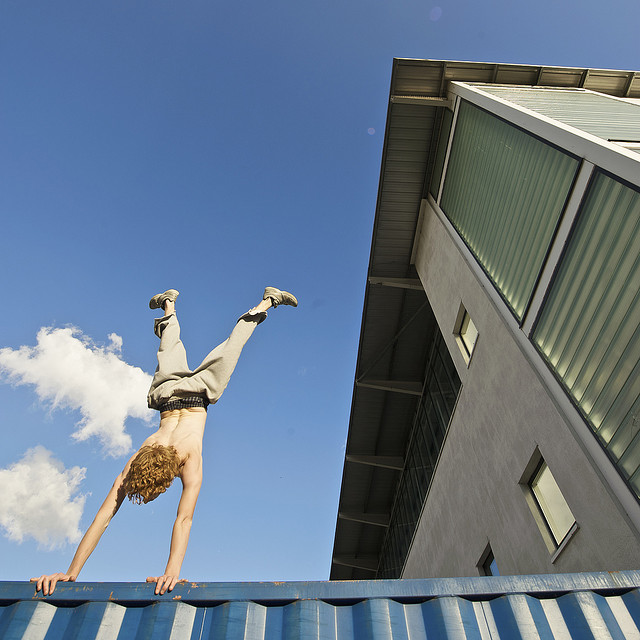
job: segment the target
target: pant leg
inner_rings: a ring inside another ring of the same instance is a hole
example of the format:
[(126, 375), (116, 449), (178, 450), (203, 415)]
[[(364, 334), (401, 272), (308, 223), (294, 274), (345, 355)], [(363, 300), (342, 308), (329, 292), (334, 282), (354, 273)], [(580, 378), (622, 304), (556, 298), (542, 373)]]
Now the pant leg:
[(167, 382), (179, 380), (192, 373), (187, 364), (186, 351), (180, 337), (180, 326), (176, 315), (172, 314), (155, 320), (154, 331), (160, 339), (160, 343), (157, 354), (158, 364), (148, 395), (148, 406), (156, 409), (159, 388)]
[(181, 397), (197, 395), (204, 395), (212, 405), (219, 399), (226, 387), (235, 368), (243, 348), (258, 324), (267, 316), (263, 313), (257, 314), (246, 314), (239, 319), (228, 339), (213, 349), (196, 369), (178, 380), (165, 382), (162, 386), (162, 397), (157, 398), (159, 404), (167, 401), (171, 397)]

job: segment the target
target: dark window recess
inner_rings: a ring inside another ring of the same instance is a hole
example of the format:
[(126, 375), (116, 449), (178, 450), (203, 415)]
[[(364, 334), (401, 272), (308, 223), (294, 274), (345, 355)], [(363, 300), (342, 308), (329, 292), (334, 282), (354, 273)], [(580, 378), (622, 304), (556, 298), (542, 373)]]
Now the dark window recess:
[(500, 575), (495, 558), (492, 551), (490, 549), (489, 552), (481, 567), (483, 575), (488, 576), (496, 576)]
[(455, 405), (461, 384), (450, 355), (440, 332), (436, 329), (426, 368), (424, 388), (417, 410), (407, 452), (405, 466), (400, 478), (389, 525), (382, 548), (377, 578), (396, 578), (400, 577), (418, 522), (436, 464)]

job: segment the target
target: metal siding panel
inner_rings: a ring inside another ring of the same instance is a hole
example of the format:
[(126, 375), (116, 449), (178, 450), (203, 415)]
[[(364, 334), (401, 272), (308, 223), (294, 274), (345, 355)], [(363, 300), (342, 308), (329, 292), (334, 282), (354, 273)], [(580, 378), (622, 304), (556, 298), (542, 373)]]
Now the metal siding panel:
[(145, 607), (135, 640), (175, 640), (181, 638), (189, 638), (194, 618), (194, 607), (174, 601), (172, 602), (158, 602)]
[(354, 634), (354, 639), (359, 640), (371, 639), (374, 640), (392, 640), (394, 636), (391, 626), (391, 621), (389, 611), (389, 601), (385, 599), (372, 599), (356, 604), (353, 608)]
[(26, 602), (22, 601), (6, 607), (0, 619), (0, 637), (4, 640), (43, 640), (49, 629), (57, 610), (54, 606), (41, 602)]
[(611, 613), (622, 633), (624, 638), (631, 640), (640, 640), (640, 632), (638, 627), (630, 613), (626, 607), (621, 597), (618, 596), (607, 598), (607, 600)]
[(572, 636), (570, 631), (559, 607), (556, 599), (541, 599), (540, 603), (550, 629), (553, 635), (554, 639), (561, 640), (570, 640)]
[(472, 602), (461, 598), (453, 597), (443, 597), (431, 600), (421, 605), (423, 613), (427, 638), (450, 638), (455, 639), (464, 638), (472, 640), (482, 640), (482, 636), (476, 615), (476, 610)]
[(593, 638), (599, 640), (606, 640), (612, 637), (606, 627), (599, 611), (592, 599), (583, 597), (591, 594), (581, 593), (564, 595), (557, 599), (558, 606), (572, 637), (583, 638)]
[(212, 620), (209, 635), (210, 640), (228, 639), (261, 640), (265, 637), (266, 610), (264, 606), (251, 602), (230, 602), (212, 608)]
[(498, 598), (487, 603), (492, 612), (500, 638), (513, 638), (517, 637), (525, 639), (539, 638), (541, 640), (554, 640), (554, 635), (549, 624), (540, 600), (519, 594)]
[(618, 596), (605, 597), (597, 594), (586, 593), (580, 595), (595, 604), (600, 614), (603, 624), (603, 628), (606, 628), (612, 637), (617, 640), (628, 640), (640, 638), (640, 634), (628, 615), (625, 617), (619, 605), (623, 604)]
[(480, 86), (483, 91), (599, 137), (608, 140), (617, 140), (640, 141), (640, 105), (622, 101), (609, 96), (578, 90), (564, 90), (500, 86)]
[(410, 640), (431, 640), (427, 635), (425, 626), (425, 622), (422, 605), (418, 604), (411, 604), (409, 605), (404, 605), (404, 612), (407, 635)]
[(95, 640), (117, 640), (125, 613), (125, 608), (113, 603), (101, 602), (83, 604), (72, 611), (73, 615), (65, 632), (64, 637), (70, 640), (83, 640), (87, 638), (95, 638)]
[(334, 606), (315, 600), (301, 600), (284, 607), (283, 614), (283, 636), (267, 635), (267, 639), (281, 637), (285, 640), (296, 640), (300, 638), (316, 638), (320, 640), (336, 640), (336, 628)]
[[(626, 612), (636, 629), (640, 629), (640, 594), (636, 588), (620, 596), (621, 603), (620, 608)], [(617, 611), (616, 616), (621, 617)]]
[(137, 638), (138, 631), (141, 622), (144, 609), (137, 607), (126, 607), (124, 616), (120, 627), (120, 631), (118, 636), (118, 640), (130, 640), (133, 638)]
[(196, 608), (190, 605), (182, 603), (175, 603), (175, 611), (173, 623), (171, 629), (170, 640), (181, 640), (190, 638), (192, 633), (195, 619)]

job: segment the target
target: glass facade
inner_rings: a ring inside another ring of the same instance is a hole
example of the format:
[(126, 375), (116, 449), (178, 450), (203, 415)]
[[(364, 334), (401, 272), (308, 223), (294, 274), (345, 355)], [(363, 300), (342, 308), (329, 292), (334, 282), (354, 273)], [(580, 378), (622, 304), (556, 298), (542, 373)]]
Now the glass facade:
[(426, 369), (425, 383), (414, 421), (413, 429), (407, 452), (405, 467), (399, 481), (389, 527), (382, 548), (377, 578), (399, 578), (404, 565), (437, 461), (461, 386), (461, 383), (440, 331), (436, 328)]
[(591, 183), (576, 225), (543, 309), (534, 334), (535, 343), (601, 442), (640, 498), (640, 303), (640, 193), (600, 171)]
[(580, 164), (577, 159), (463, 100), (460, 106), (444, 183), (440, 206), (519, 320), (523, 317)]

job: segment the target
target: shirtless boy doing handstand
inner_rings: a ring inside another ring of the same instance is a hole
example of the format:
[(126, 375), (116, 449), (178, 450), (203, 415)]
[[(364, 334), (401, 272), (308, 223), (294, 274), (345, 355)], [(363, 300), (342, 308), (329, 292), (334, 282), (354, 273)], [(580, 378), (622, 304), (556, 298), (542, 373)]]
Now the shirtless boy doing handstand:
[(53, 593), (57, 582), (74, 581), (126, 496), (136, 504), (150, 502), (166, 490), (177, 476), (182, 481), (182, 492), (172, 533), (169, 557), (164, 574), (156, 577), (148, 577), (147, 582), (156, 582), (155, 594), (162, 594), (173, 589), (177, 583), (188, 542), (194, 512), (202, 481), (202, 445), (208, 405), (217, 402), (227, 385), (236, 365), (242, 349), (257, 325), (265, 319), (269, 308), (281, 305), (297, 306), (297, 300), (291, 293), (267, 286), (261, 302), (241, 317), (227, 340), (210, 352), (199, 367), (192, 371), (188, 368), (185, 349), (180, 339), (180, 328), (175, 312), (175, 301), (179, 292), (172, 289), (151, 298), (150, 309), (163, 309), (164, 316), (155, 320), (154, 331), (159, 338), (158, 365), (148, 395), (148, 406), (161, 412), (159, 429), (146, 440), (117, 477), (110, 491), (80, 543), (67, 572), (41, 576), (30, 579), (45, 596)]

